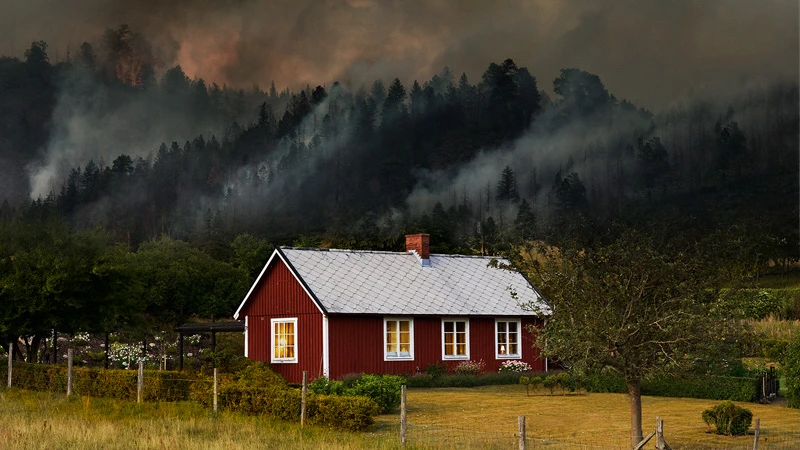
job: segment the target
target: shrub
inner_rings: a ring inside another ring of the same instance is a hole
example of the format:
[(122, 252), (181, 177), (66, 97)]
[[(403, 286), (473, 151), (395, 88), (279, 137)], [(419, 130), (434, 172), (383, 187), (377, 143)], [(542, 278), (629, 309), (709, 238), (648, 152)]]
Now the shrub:
[(425, 373), (435, 378), (447, 374), (448, 370), (447, 366), (442, 362), (430, 364), (425, 368)]
[(324, 377), (317, 378), (309, 385), (309, 389), (316, 394), (348, 396), (362, 396), (372, 399), (378, 406), (381, 412), (388, 412), (397, 408), (400, 404), (401, 388), (405, 381), (404, 377), (389, 375), (361, 375), (356, 379), (351, 380), (349, 387), (344, 381), (331, 381)]
[(343, 382), (330, 380), (324, 376), (316, 378), (309, 384), (308, 388), (313, 392), (317, 394), (332, 395), (343, 395), (344, 393), (345, 387)]
[(247, 366), (242, 370), (236, 373), (235, 377), (239, 385), (248, 387), (259, 388), (272, 388), (270, 387), (285, 388), (289, 386), (284, 378), (272, 370), (268, 364), (261, 362), (257, 362)]
[(363, 396), (372, 399), (378, 406), (381, 412), (388, 412), (394, 410), (400, 405), (401, 398), (401, 387), (405, 380), (403, 377), (392, 375), (363, 375), (350, 390), (354, 396)]
[(520, 384), (525, 385), (526, 389), (526, 396), (530, 395), (530, 388), (533, 388), (534, 393), (542, 383), (542, 378), (538, 376), (521, 376), (519, 382)]
[(559, 380), (555, 374), (550, 374), (544, 378), (543, 382), (543, 386), (548, 389), (551, 395), (553, 395), (555, 388), (559, 385)]
[(468, 360), (459, 362), (454, 369), (454, 373), (458, 375), (476, 375), (483, 371), (485, 367), (485, 363), (482, 359), (477, 361)]
[(702, 418), (708, 426), (714, 425), (716, 434), (725, 435), (744, 435), (751, 424), (752, 420), (752, 414), (750, 410), (737, 406), (731, 401), (725, 401), (712, 408), (703, 411)]
[(507, 360), (502, 363), (499, 369), (500, 372), (515, 372), (517, 373), (528, 372), (532, 370), (531, 366), (527, 363), (523, 361), (513, 360)]

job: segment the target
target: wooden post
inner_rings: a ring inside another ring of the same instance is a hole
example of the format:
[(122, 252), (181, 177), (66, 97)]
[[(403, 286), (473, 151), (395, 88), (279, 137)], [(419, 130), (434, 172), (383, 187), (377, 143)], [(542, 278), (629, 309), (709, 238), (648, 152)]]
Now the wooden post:
[(137, 403), (141, 403), (143, 399), (142, 400), (143, 394), (144, 364), (144, 360), (143, 358), (139, 360), (139, 364), (137, 378)]
[(69, 348), (67, 351), (68, 361), (68, 368), (67, 387), (66, 394), (68, 397), (72, 395), (73, 377), (73, 349)]
[(213, 372), (213, 412), (216, 414), (218, 411), (218, 369), (214, 367)]
[(519, 432), (518, 437), (519, 440), (518, 445), (519, 450), (526, 450), (526, 416), (518, 416), (518, 428)]
[(301, 423), (301, 427), (303, 427), (305, 422), (306, 417), (307, 403), (308, 378), (308, 373), (304, 369), (302, 376), (301, 404), (301, 417), (300, 419)]
[(9, 388), (12, 386), (12, 382), (13, 350), (13, 342), (9, 342), (8, 351), (8, 366), (7, 381), (7, 385)]
[(211, 339), (212, 351), (212, 367), (216, 367), (216, 332), (212, 331)]
[(758, 450), (758, 446), (760, 433), (760, 418), (756, 418), (755, 425), (754, 441), (753, 450)]
[(663, 420), (659, 417), (657, 417), (656, 424), (656, 431), (655, 429), (656, 437), (656, 450), (672, 450), (666, 443), (664, 438), (663, 429)]
[(401, 414), (400, 419), (401, 423), (400, 438), (401, 447), (405, 447), (406, 443), (407, 427), (407, 411), (406, 390), (406, 386), (405, 384), (401, 386)]

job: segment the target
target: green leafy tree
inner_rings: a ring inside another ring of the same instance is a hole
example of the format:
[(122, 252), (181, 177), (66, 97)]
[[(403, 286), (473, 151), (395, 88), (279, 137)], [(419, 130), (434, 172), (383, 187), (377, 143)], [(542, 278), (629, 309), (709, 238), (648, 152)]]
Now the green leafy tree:
[(245, 269), (234, 267), (230, 264), (216, 260), (200, 250), (193, 248), (186, 242), (163, 238), (142, 244), (133, 258), (135, 271), (142, 285), (147, 315), (156, 319), (159, 325), (173, 326), (183, 323), (193, 316), (211, 318), (230, 317), (245, 294), (249, 279)]
[(536, 343), (544, 356), (555, 358), (577, 369), (590, 370), (613, 368), (625, 377), (630, 401), (632, 447), (642, 440), (641, 381), (646, 376), (692, 368), (699, 358), (708, 361), (734, 357), (743, 332), (738, 323), (727, 318), (719, 305), (721, 277), (715, 267), (710, 267), (698, 248), (674, 248), (656, 245), (654, 240), (636, 231), (623, 234), (612, 242), (592, 248), (581, 247), (557, 249), (534, 243), (517, 262), (517, 268), (529, 278), (551, 305), (547, 325), (538, 335)]

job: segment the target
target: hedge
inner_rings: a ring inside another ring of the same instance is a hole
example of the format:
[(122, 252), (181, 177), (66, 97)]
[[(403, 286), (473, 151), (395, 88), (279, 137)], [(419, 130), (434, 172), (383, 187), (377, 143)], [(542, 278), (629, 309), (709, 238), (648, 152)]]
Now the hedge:
[(794, 408), (800, 408), (800, 340), (798, 340), (787, 346), (783, 354), (783, 360), (786, 385), (787, 390), (788, 406)]
[[(243, 387), (236, 384), (230, 384), (219, 388), (219, 406), (226, 409), (252, 415), (267, 414), (276, 418), (291, 421), (296, 421), (300, 420), (301, 404), (301, 392), (293, 388), (282, 389), (273, 387), (267, 388), (259, 388)], [(374, 423), (374, 419), (378, 412), (378, 405), (372, 400), (366, 397), (322, 395), (309, 392), (307, 399), (307, 419), (310, 424), (341, 428), (353, 431), (360, 431), (364, 430)]]
[[(131, 370), (88, 368), (75, 367), (73, 371), (73, 390), (76, 395), (103, 397), (135, 401), (137, 397), (137, 371)], [(15, 361), (12, 376), (12, 386), (38, 391), (65, 392), (68, 374), (66, 366), (56, 365), (33, 364)], [(173, 371), (145, 371), (143, 397), (144, 401), (171, 401), (188, 400), (190, 393), (190, 388), (196, 380), (190, 379), (187, 373)], [(7, 375), (7, 367), (2, 369), (2, 377), (5, 381)], [(208, 383), (206, 389), (211, 389)]]
[[(760, 378), (756, 377), (736, 377), (705, 375), (686, 375), (680, 376), (662, 375), (643, 379), (641, 385), (641, 394), (646, 395), (668, 397), (678, 397), (755, 402), (759, 400), (761, 395)], [(604, 392), (627, 393), (627, 388), (624, 379), (621, 374), (614, 372), (603, 374), (590, 374), (585, 377), (584, 387), (590, 392)]]
[(530, 372), (526, 373), (512, 372), (495, 372), (476, 375), (459, 375), (455, 374), (447, 375), (433, 375), (426, 373), (422, 373), (406, 376), (406, 383), (408, 387), (426, 388), (441, 387), (470, 387), (492, 385), (505, 385), (518, 384), (521, 375), (531, 376), (532, 375), (547, 375), (543, 372)]

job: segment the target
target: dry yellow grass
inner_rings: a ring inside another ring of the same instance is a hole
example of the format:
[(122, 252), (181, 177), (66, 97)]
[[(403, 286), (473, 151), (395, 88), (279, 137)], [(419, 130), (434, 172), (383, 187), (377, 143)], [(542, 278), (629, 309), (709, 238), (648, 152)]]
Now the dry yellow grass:
[[(197, 404), (187, 402), (139, 404), (114, 400), (80, 397), (68, 400), (59, 394), (7, 390), (0, 392), (0, 449), (181, 449), (202, 450), (235, 449), (399, 449), (399, 413), (381, 416), (369, 433), (355, 433), (312, 427), (301, 429), (297, 424), (231, 413), (222, 413), (215, 417)], [(526, 415), (530, 448), (567, 449), (628, 448), (628, 398), (621, 394), (557, 395), (553, 396), (538, 395), (526, 397), (523, 387), (518, 385), (472, 388), (410, 389), (408, 394), (409, 412), (408, 449), (516, 449), (517, 416)], [(674, 449), (695, 448), (752, 449), (752, 436), (727, 437), (708, 434), (700, 417), (701, 411), (719, 402), (707, 400), (643, 397), (643, 416), (648, 429), (653, 428), (657, 414), (665, 420), (665, 436)], [(762, 420), (761, 449), (800, 449), (800, 411), (774, 405), (743, 404)]]
[[(424, 447), (429, 445), (446, 448), (513, 448), (518, 415), (526, 415), (529, 448), (627, 448), (629, 444), (629, 405), (627, 395), (621, 394), (556, 395), (538, 395), (526, 397), (523, 386), (489, 386), (477, 388), (416, 389), (409, 390), (409, 441)], [(752, 448), (753, 436), (729, 437), (710, 434), (701, 418), (702, 411), (720, 402), (712, 400), (643, 397), (643, 417), (646, 433), (655, 428), (656, 415), (664, 419), (667, 442), (674, 448)], [(742, 404), (753, 412), (754, 417), (762, 418), (760, 449), (800, 449), (800, 411), (776, 405)], [(381, 416), (378, 421), (387, 427), (397, 422), (397, 415)]]

